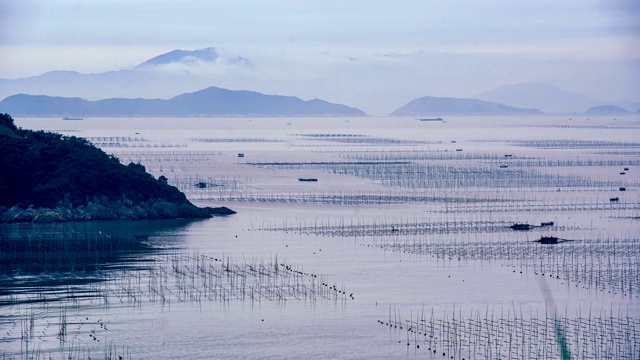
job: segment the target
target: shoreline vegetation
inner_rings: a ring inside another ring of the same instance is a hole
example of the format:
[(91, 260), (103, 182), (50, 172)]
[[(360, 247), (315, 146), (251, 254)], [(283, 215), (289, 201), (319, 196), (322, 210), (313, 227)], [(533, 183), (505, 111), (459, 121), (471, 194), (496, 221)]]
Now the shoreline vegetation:
[(16, 127), (10, 115), (0, 113), (0, 166), (3, 170), (0, 176), (0, 223), (27, 222), (56, 222), (102, 220), (125, 220), (191, 218), (207, 218), (217, 215), (225, 215), (236, 213), (227, 208), (200, 208), (192, 204), (181, 191), (167, 183), (167, 179), (161, 176), (156, 180), (141, 164), (122, 165), (115, 156), (108, 155), (85, 139), (48, 132), (26, 130)]

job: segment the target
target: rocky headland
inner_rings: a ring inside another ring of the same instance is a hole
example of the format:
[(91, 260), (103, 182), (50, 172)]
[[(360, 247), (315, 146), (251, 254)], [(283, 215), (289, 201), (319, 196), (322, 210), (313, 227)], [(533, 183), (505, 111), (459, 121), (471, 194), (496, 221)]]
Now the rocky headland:
[(54, 222), (100, 220), (120, 220), (186, 218), (205, 218), (233, 213), (229, 208), (200, 208), (192, 204), (181, 191), (167, 183), (167, 179), (163, 175), (157, 179), (147, 172), (144, 166), (132, 163), (124, 165), (116, 158), (103, 152), (84, 139), (50, 132), (26, 130), (16, 127), (10, 115), (0, 113), (0, 192), (0, 222)]

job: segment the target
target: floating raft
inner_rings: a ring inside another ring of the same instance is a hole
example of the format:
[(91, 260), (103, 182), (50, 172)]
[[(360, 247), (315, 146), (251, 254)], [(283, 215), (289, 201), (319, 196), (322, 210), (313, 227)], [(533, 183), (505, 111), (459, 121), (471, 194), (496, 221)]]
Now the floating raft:
[(508, 227), (514, 230), (519, 230), (524, 231), (532, 229), (537, 227), (541, 227), (554, 226), (554, 221), (549, 221), (551, 222), (541, 222), (539, 226), (534, 225), (525, 223), (517, 223), (510, 226)]
[(572, 241), (570, 240), (562, 239), (552, 236), (543, 236), (539, 239), (534, 241), (542, 244), (557, 244), (569, 241)]
[(517, 223), (510, 226), (510, 228), (514, 230), (529, 230), (536, 226), (533, 225)]

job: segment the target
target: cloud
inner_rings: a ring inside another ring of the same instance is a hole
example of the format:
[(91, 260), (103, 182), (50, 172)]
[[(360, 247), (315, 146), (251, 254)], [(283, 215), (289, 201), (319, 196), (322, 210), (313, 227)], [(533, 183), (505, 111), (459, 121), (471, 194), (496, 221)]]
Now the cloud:
[[(359, 94), (376, 93), (379, 102), (392, 89), (410, 89), (426, 95), (468, 96), (502, 84), (523, 81), (552, 81), (557, 85), (595, 97), (639, 97), (637, 68), (640, 60), (640, 6), (637, 1), (583, 0), (516, 2), (511, 0), (416, 1), (291, 1), (231, 0), (135, 1), (4, 0), (0, 25), (1, 77), (29, 76), (56, 69), (99, 72), (131, 68), (152, 57), (175, 49), (194, 49), (215, 46), (221, 57), (210, 62), (188, 57), (176, 63), (162, 65), (158, 69), (174, 74), (187, 71), (206, 84), (336, 101), (352, 98), (365, 99)], [(242, 66), (245, 59), (250, 59), (253, 66)]]

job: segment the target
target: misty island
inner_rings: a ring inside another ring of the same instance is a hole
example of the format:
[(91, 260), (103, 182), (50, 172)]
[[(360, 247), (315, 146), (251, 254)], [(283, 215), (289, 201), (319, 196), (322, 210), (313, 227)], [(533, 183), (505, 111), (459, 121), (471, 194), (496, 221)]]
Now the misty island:
[(0, 222), (48, 222), (131, 219), (207, 218), (215, 214), (234, 213), (226, 208), (199, 208), (192, 204), (181, 191), (168, 184), (164, 175), (156, 179), (141, 165), (132, 163), (125, 166), (116, 158), (95, 147), (85, 139), (48, 132), (26, 130), (16, 127), (10, 115), (0, 113), (0, 211)]

